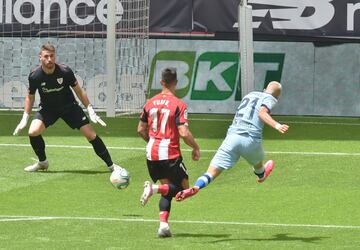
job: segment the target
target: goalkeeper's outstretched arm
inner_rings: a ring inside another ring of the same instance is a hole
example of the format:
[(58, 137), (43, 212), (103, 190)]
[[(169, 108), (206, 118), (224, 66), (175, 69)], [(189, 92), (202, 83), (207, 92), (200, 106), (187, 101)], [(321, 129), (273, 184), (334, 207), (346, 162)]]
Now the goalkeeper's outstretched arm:
[(90, 104), (90, 102), (86, 93), (85, 90), (82, 89), (79, 85), (79, 83), (78, 83), (73, 87), (72, 87), (75, 93), (81, 102), (84, 106), (85, 107), (87, 108)]
[(21, 130), (25, 128), (28, 122), (30, 113), (32, 110), (33, 105), (35, 100), (35, 95), (29, 94), (26, 95), (25, 100), (24, 112), (21, 120), (15, 129), (13, 133), (13, 135), (18, 135)]
[(27, 94), (27, 96), (25, 98), (24, 112), (28, 114), (30, 114), (32, 110), (34, 102), (35, 102), (35, 95), (29, 94)]
[(103, 126), (106, 126), (106, 124), (95, 112), (91, 104), (85, 91), (80, 87), (78, 83), (75, 83), (77, 84), (73, 87), (72, 87), (75, 93), (82, 103), (87, 109), (89, 114), (90, 120), (94, 123), (98, 123)]

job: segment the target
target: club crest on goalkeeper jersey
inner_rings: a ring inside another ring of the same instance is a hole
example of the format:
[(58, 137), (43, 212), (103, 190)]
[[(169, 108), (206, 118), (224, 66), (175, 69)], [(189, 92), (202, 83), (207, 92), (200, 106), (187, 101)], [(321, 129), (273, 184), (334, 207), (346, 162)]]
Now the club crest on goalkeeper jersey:
[(262, 139), (262, 132), (264, 124), (259, 117), (258, 114), (260, 107), (265, 106), (270, 112), (277, 102), (277, 99), (271, 95), (267, 93), (254, 91), (246, 95), (242, 100), (235, 114), (232, 125), (228, 128), (228, 133), (247, 134), (255, 138)]
[(175, 159), (181, 156), (178, 127), (180, 125), (188, 125), (187, 112), (187, 108), (186, 104), (172, 94), (161, 94), (161, 93), (151, 98), (144, 106), (142, 114), (141, 112), (140, 120), (148, 124), (149, 134), (150, 139), (147, 145), (146, 151), (148, 160), (156, 161), (161, 160)]

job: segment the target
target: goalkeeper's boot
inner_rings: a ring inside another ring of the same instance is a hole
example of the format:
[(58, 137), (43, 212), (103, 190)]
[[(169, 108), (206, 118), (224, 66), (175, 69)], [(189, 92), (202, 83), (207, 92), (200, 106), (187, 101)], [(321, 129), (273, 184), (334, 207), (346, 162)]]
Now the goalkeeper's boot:
[(39, 161), (25, 168), (24, 170), (28, 172), (35, 172), (41, 170), (47, 171), (49, 166), (49, 164), (47, 160), (43, 161), (39, 162), (41, 161)]
[(198, 194), (199, 188), (200, 187), (195, 186), (194, 187), (187, 189), (181, 191), (177, 193), (175, 199), (176, 197), (176, 201), (182, 201), (188, 198), (194, 196), (197, 192)]
[(273, 160), (270, 160), (266, 162), (264, 166), (265, 169), (263, 177), (261, 178), (258, 177), (258, 182), (261, 183), (265, 181), (268, 176), (269, 176), (273, 169), (274, 169), (275, 165)]
[(150, 198), (153, 194), (153, 190), (152, 185), (149, 181), (145, 181), (144, 186), (144, 190), (142, 195), (140, 199), (140, 202), (142, 206), (145, 206)]
[(172, 237), (171, 230), (170, 232), (170, 228), (167, 224), (167, 226), (160, 226), (158, 230), (158, 235), (160, 238), (171, 237)]

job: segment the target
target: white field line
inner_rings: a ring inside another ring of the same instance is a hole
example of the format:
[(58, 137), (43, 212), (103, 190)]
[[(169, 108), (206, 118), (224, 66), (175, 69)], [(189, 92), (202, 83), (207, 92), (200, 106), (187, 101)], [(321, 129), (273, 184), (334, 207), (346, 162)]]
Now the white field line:
[[(282, 120), (278, 121), (281, 123), (288, 124), (296, 124), (315, 125), (329, 125), (348, 126), (360, 126), (360, 123), (341, 122), (326, 122), (308, 121), (293, 121), (289, 120), (281, 121)], [(198, 121), (206, 121), (225, 122), (231, 122), (232, 120), (233, 119), (228, 119), (204, 118), (194, 118), (189, 120), (193, 121), (191, 120)]]
[(325, 122), (307, 121), (280, 121), (281, 123), (290, 124), (301, 124), (318, 125), (332, 125), (349, 126), (360, 126), (360, 123), (353, 123), (335, 122)]
[[(360, 126), (360, 123), (339, 122), (326, 122), (308, 121), (280, 121), (282, 120), (278, 121), (281, 123), (288, 124), (296, 124), (315, 125), (328, 125), (347, 126)], [(193, 121), (191, 120), (198, 121), (206, 121), (225, 122), (230, 122), (233, 120), (231, 119), (216, 119), (208, 118), (210, 119), (204, 118), (194, 118), (190, 120)]]
[[(360, 156), (360, 153), (356, 153), (336, 152), (311, 152), (291, 151), (266, 151), (266, 153), (271, 154), (281, 154), (302, 155), (314, 155), (335, 156)], [(92, 146), (72, 145), (46, 145), (46, 147), (53, 148), (66, 148), (87, 149), (92, 149)], [(132, 150), (139, 151), (144, 151), (146, 147), (124, 147), (108, 146), (106, 147), (110, 149), (121, 150), (134, 151)], [(1, 144), (0, 142), (0, 147), (30, 147), (30, 144)], [(200, 151), (205, 152), (215, 152), (218, 150), (216, 149), (203, 149)], [(192, 150), (190, 149), (182, 149), (182, 151), (186, 151), (190, 152)]]
[[(281, 123), (292, 124), (298, 124), (319, 125), (329, 125), (350, 126), (360, 126), (360, 123), (340, 122), (327, 122), (307, 121), (281, 121), (281, 118), (280, 120)], [(198, 121), (205, 121), (224, 122), (231, 122), (232, 120), (233, 119), (219, 118), (192, 118), (189, 120)], [(321, 117), (321, 119), (334, 119), (345, 120), (347, 119), (350, 120), (355, 118), (348, 117), (350, 118), (338, 117)], [(23, 114), (16, 114), (18, 113), (10, 114), (12, 113), (2, 114), (0, 112), (0, 116), (20, 116)], [(139, 117), (122, 117), (122, 119), (139, 119)], [(308, 117), (308, 119), (315, 119), (312, 117)], [(306, 116), (301, 119), (306, 119)]]
[[(352, 225), (340, 225), (302, 224), (295, 224), (273, 223), (265, 223), (247, 222), (225, 221), (202, 221), (180, 220), (172, 220), (171, 223), (188, 224), (201, 224), (210, 225), (208, 224), (217, 225), (236, 225), (245, 226), (268, 227), (292, 227), (315, 228), (322, 228), (345, 229), (360, 229), (360, 226)], [(63, 216), (65, 217), (57, 216), (12, 216), (0, 215), (0, 222), (30, 221), (51, 220), (70, 220), (105, 221), (109, 221), (132, 222), (139, 222), (158, 223), (158, 219), (150, 219), (128, 218), (112, 218), (90, 217), (79, 217)]]

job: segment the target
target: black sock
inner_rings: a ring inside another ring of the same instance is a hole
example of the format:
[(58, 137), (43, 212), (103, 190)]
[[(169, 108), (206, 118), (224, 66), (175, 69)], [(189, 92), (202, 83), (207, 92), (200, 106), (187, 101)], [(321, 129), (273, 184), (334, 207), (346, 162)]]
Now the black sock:
[(105, 145), (99, 136), (96, 136), (96, 138), (90, 142), (92, 145), (96, 154), (106, 163), (108, 167), (109, 167), (114, 164), (109, 153)]
[(254, 174), (258, 176), (260, 179), (264, 177), (265, 171), (263, 173), (259, 174), (254, 171)]
[(171, 207), (171, 203), (172, 197), (166, 196), (161, 196), (159, 203), (159, 210), (162, 211), (166, 211), (170, 212)]
[(169, 183), (171, 184), (166, 184), (169, 186), (169, 190), (167, 196), (171, 198), (175, 196), (179, 191), (183, 190), (182, 188), (176, 185)]
[(33, 149), (39, 160), (40, 161), (45, 161), (46, 159), (45, 147), (45, 143), (41, 135), (37, 135), (39, 136), (29, 136), (30, 142), (31, 145)]

